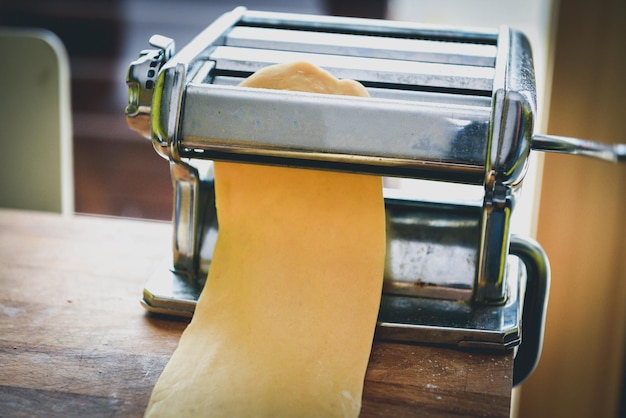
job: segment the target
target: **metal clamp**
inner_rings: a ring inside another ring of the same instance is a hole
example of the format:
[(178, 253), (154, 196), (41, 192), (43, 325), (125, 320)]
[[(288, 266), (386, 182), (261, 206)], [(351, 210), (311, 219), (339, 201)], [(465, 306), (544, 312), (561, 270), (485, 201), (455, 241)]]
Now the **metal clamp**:
[(527, 282), (523, 305), (521, 324), (522, 331), (522, 341), (515, 356), (513, 378), (513, 386), (518, 386), (531, 375), (538, 363), (542, 349), (547, 305), (550, 283), (550, 267), (548, 259), (542, 247), (534, 240), (524, 237), (511, 235), (510, 253), (518, 257), (526, 267)]

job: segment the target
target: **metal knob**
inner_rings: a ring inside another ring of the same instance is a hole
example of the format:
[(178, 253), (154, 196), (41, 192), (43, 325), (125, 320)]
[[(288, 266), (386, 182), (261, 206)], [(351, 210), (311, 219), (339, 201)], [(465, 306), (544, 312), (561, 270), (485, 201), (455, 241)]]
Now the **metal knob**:
[(127, 123), (129, 127), (148, 139), (151, 137), (150, 126), (150, 115), (153, 93), (157, 78), (158, 73), (161, 67), (174, 55), (175, 43), (173, 39), (159, 35), (154, 35), (149, 39), (149, 44), (156, 49), (148, 49), (141, 51), (139, 58), (131, 63), (128, 70), (126, 81), (128, 88), (128, 102), (125, 112)]

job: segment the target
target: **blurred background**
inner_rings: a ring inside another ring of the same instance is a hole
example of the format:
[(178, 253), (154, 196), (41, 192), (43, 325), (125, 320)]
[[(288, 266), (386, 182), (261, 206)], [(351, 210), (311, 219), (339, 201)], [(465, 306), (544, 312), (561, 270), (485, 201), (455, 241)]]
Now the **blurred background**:
[[(166, 220), (172, 216), (172, 190), (168, 164), (152, 150), (150, 143), (127, 128), (123, 113), (127, 98), (125, 79), (127, 66), (148, 44), (149, 37), (156, 32), (175, 39), (178, 49), (221, 14), (239, 5), (259, 10), (372, 17), (419, 21), (446, 20), (446, 15), (455, 13), (453, 1), (436, 1), (438, 14), (409, 0), (348, 1), (328, 0), (94, 0), (23, 0), (19, 1), (1, 0), (0, 5), (0, 26), (43, 27), (57, 34), (67, 49), (70, 63), (74, 177), (74, 210), (79, 213)], [(532, 230), (550, 257), (553, 276), (543, 354), (538, 368), (516, 396), (515, 415), (523, 417), (626, 417), (624, 401), (624, 368), (626, 332), (626, 168), (571, 156), (547, 155), (538, 161), (540, 176), (534, 193), (538, 196)], [(555, 2), (540, 14), (549, 27), (545, 57), (546, 79), (542, 129), (547, 133), (593, 139), (605, 142), (626, 143), (624, 99), (626, 94), (626, 2), (622, 0), (572, 0)], [(493, 7), (510, 7), (512, 15), (525, 5), (499, 0), (475, 0), (475, 15), (488, 14)], [(466, 25), (474, 26), (479, 18), (468, 13)]]

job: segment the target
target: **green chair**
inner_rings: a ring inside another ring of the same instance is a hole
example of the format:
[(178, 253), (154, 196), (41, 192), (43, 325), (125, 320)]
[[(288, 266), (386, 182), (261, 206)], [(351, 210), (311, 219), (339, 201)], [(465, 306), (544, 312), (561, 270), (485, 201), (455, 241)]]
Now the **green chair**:
[(39, 29), (0, 28), (0, 52), (2, 59), (0, 66), (0, 207), (71, 214), (74, 210), (74, 202), (69, 62), (65, 48), (57, 36), (48, 31)]

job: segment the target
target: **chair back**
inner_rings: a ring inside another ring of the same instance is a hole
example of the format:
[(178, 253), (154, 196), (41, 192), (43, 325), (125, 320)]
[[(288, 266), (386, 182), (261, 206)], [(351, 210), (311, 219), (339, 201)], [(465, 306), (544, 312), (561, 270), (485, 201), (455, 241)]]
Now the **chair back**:
[(73, 213), (74, 202), (69, 62), (65, 48), (57, 36), (47, 30), (39, 29), (0, 28), (0, 53), (2, 57), (0, 64), (0, 207), (55, 212), (67, 214)]

